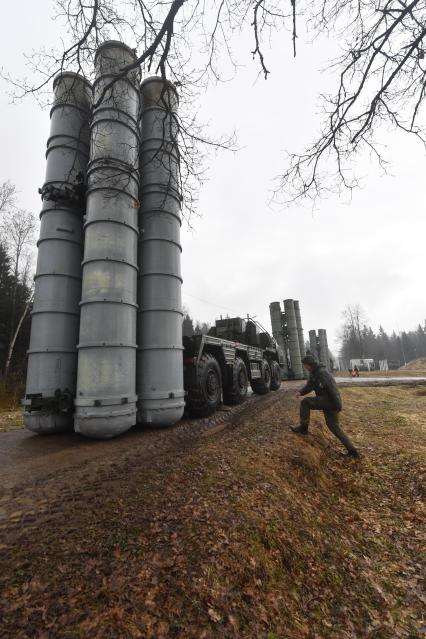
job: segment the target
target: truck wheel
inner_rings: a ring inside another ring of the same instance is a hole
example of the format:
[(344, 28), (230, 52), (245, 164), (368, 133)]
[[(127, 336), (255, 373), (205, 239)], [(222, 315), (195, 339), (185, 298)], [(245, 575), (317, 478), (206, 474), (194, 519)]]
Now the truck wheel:
[(224, 386), (223, 393), (224, 404), (235, 405), (242, 403), (246, 398), (248, 387), (248, 376), (246, 366), (242, 358), (236, 357), (235, 362), (229, 373), (228, 383)]
[(197, 369), (194, 368), (193, 375), (188, 388), (187, 407), (190, 414), (198, 416), (207, 416), (213, 413), (221, 403), (222, 385), (220, 366), (214, 356), (206, 353), (201, 356)]
[(261, 375), (259, 378), (252, 380), (251, 385), (253, 392), (260, 395), (268, 393), (271, 387), (271, 370), (268, 361), (264, 358), (260, 364), (260, 369)]
[(275, 361), (271, 361), (270, 365), (271, 373), (271, 384), (270, 388), (274, 391), (279, 389), (281, 385), (281, 370), (279, 364)]

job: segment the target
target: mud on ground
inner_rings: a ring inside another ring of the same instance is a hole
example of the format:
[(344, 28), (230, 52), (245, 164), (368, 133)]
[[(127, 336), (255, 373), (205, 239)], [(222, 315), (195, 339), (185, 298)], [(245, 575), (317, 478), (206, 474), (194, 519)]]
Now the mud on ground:
[(308, 438), (291, 434), (287, 427), (295, 421), (297, 402), (290, 394), (282, 392), (251, 400), (236, 411), (223, 411), (213, 420), (187, 421), (168, 431), (135, 433), (114, 442), (86, 442), (67, 435), (41, 449), (40, 439), (19, 433), (0, 434), (0, 439), (16, 437), (9, 449), (13, 462), (2, 464), (0, 598), (3, 638), (169, 638), (362, 639), (424, 638), (426, 630), (425, 566), (426, 394), (424, 387), (345, 388), (342, 424), (364, 454), (360, 462), (343, 460), (338, 443), (324, 427), (321, 416), (315, 416)]

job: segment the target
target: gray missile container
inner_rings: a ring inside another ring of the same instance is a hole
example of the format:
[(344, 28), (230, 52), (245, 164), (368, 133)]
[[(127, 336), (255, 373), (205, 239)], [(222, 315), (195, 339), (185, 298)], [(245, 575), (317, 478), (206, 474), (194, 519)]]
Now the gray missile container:
[(95, 59), (96, 78), (93, 91), (94, 109), (91, 128), (91, 152), (88, 176), (81, 310), (76, 407), (75, 416), (75, 430), (89, 437), (108, 438), (121, 434), (133, 426), (136, 420), (136, 343), (138, 210), (139, 172), (139, 144), (138, 127), (139, 105), (139, 70), (135, 68), (122, 77), (121, 70), (135, 61), (135, 52), (121, 42), (107, 41), (98, 48)]
[(320, 361), (327, 369), (327, 371), (329, 367), (328, 362), (328, 353), (327, 344), (326, 329), (318, 329), (319, 356)]
[(137, 422), (155, 426), (165, 426), (176, 423), (183, 415), (184, 406), (182, 328), (181, 275), (181, 246), (180, 242), (181, 210), (177, 112), (178, 100), (175, 86), (157, 77), (149, 77), (141, 84), (141, 135), (140, 174), (141, 178), (140, 199), (141, 204), (139, 222), (140, 227), (138, 299), (139, 303), (138, 320), (137, 384), (138, 402)]
[(271, 322), (272, 334), (274, 338), (277, 342), (278, 346), (282, 353), (283, 360), (283, 364), (281, 365), (283, 377), (288, 377), (288, 370), (287, 359), (286, 346), (283, 333), (282, 320), (282, 316), (280, 302), (273, 302), (269, 304)]
[[(301, 359), (305, 356), (306, 352), (302, 322), (301, 318), (300, 305), (298, 300), (294, 300), (294, 308), (296, 320), (297, 329), (299, 342), (299, 347)], [(306, 379), (308, 376), (307, 372), (302, 366), (303, 375)]]
[(294, 306), (294, 302), (291, 298), (284, 300), (284, 307), (287, 327), (288, 335), (288, 340), (290, 360), (292, 370), (296, 379), (304, 379), (299, 343), (299, 336), (297, 328), (296, 318)]
[(330, 356), (328, 343), (328, 339), (326, 329), (325, 331), (325, 342), (327, 357), (327, 368), (330, 372), (332, 370), (332, 366), (330, 360)]
[(91, 85), (82, 77), (74, 73), (64, 72), (56, 77), (53, 84), (54, 92), (54, 102), (51, 111), (51, 123), (46, 155), (46, 180), (41, 191), (42, 199), (41, 222), (35, 285), (24, 410), (24, 424), (29, 430), (41, 434), (72, 429), (72, 405), (76, 389), (77, 367), (77, 346), (79, 326), (81, 285), (81, 263), (83, 246), (84, 185), (89, 154), (90, 131), (88, 122), (91, 105)]
[(318, 360), (319, 360), (319, 356), (317, 344), (317, 338), (316, 331), (314, 330), (310, 330), (309, 332), (309, 336), (310, 350), (313, 356)]

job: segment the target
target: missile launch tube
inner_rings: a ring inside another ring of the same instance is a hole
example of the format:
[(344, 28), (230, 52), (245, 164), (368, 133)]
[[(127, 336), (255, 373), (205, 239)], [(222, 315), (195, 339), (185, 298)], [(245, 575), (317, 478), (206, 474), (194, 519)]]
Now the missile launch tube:
[(121, 77), (121, 70), (135, 61), (135, 52), (121, 42), (109, 41), (102, 44), (97, 51), (95, 59), (96, 77), (93, 92), (94, 109), (91, 128), (91, 153), (88, 174), (87, 208), (85, 231), (78, 370), (75, 424), (76, 431), (93, 438), (110, 438), (122, 433), (134, 425), (136, 420), (136, 391), (135, 387), (136, 365), (137, 255), (138, 231), (137, 223), (139, 179), (138, 163), (139, 141), (137, 121), (139, 113), (139, 70), (134, 69)]
[(138, 408), (137, 421), (154, 426), (166, 426), (176, 422), (183, 416), (184, 406), (182, 330), (181, 273), (180, 215), (181, 203), (178, 140), (178, 128), (176, 116), (178, 101), (175, 86), (158, 77), (146, 78), (141, 87), (141, 142), (140, 165), (141, 184), (140, 193), (140, 241), (139, 245), (138, 328), (137, 377)]
[(329, 350), (327, 334), (326, 330), (324, 328), (325, 332), (325, 342), (327, 357), (327, 369), (330, 371), (332, 368), (329, 355)]
[(288, 375), (288, 370), (286, 346), (283, 333), (281, 308), (279, 302), (273, 302), (269, 304), (271, 323), (272, 330), (272, 334), (274, 338), (277, 342), (278, 346), (282, 353), (283, 358), (283, 362), (281, 366), (283, 374), (286, 376)]
[(299, 343), (299, 336), (297, 328), (296, 318), (294, 306), (294, 302), (292, 299), (284, 300), (284, 306), (287, 326), (290, 360), (292, 370), (296, 379), (304, 379)]
[[(305, 356), (306, 352), (304, 338), (299, 301), (294, 300), (294, 306), (296, 321), (298, 335), (299, 343), (299, 347), (301, 358)], [(307, 371), (302, 367), (303, 375), (306, 379), (308, 376)]]
[(322, 364), (328, 369), (329, 368), (328, 363), (327, 341), (326, 334), (326, 329), (318, 329), (319, 354), (319, 359)]
[(83, 245), (84, 186), (89, 153), (89, 114), (91, 106), (91, 85), (82, 77), (74, 73), (64, 72), (56, 77), (53, 84), (54, 102), (51, 111), (51, 123), (46, 155), (46, 180), (41, 190), (42, 198), (41, 222), (29, 351), (24, 416), (24, 424), (29, 430), (39, 433), (57, 432), (73, 428), (72, 404), (76, 389), (77, 367), (77, 346), (79, 325), (81, 285), (81, 264)]
[(314, 330), (310, 330), (309, 332), (309, 336), (310, 350), (313, 356), (318, 360), (319, 360), (319, 356), (317, 344), (317, 338), (316, 331)]

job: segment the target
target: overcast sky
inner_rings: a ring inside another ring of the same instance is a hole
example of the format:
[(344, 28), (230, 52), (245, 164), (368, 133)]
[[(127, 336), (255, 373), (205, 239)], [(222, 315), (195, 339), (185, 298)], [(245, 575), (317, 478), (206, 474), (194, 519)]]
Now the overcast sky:
[[(280, 211), (271, 209), (268, 204), (274, 178), (284, 166), (285, 150), (300, 151), (312, 138), (319, 125), (318, 94), (333, 87), (333, 77), (321, 71), (322, 64), (335, 52), (335, 43), (320, 41), (312, 45), (299, 38), (297, 59), (292, 59), (290, 39), (281, 33), (267, 59), (271, 73), (267, 81), (257, 79), (258, 67), (251, 59), (252, 41), (243, 38), (236, 48), (240, 69), (235, 80), (210, 89), (200, 100), (201, 114), (216, 134), (237, 129), (239, 153), (221, 153), (211, 159), (207, 182), (201, 189), (199, 207), (200, 217), (192, 220), (192, 229), (183, 226), (183, 300), (195, 318), (211, 322), (220, 315), (254, 315), (269, 328), (269, 302), (291, 297), (300, 300), (304, 329), (327, 328), (330, 346), (337, 347), (336, 338), (344, 305), (359, 303), (364, 309), (373, 328), (377, 329), (380, 323), (389, 331), (413, 329), (426, 318), (424, 287), (426, 224), (424, 197), (425, 153), (418, 143), (402, 135), (384, 131), (381, 139), (392, 162), (391, 175), (383, 176), (367, 156), (359, 159), (364, 188), (354, 193), (351, 201), (330, 197), (313, 210), (309, 204)], [(40, 201), (37, 189), (43, 183), (45, 162), (44, 153), (49, 127), (49, 110), (41, 110), (31, 98), (18, 105), (10, 104), (6, 84), (1, 81), (0, 160), (0, 182), (10, 179), (19, 191), (19, 205), (38, 213)], [(2, 32), (0, 40), (0, 63), (4, 70), (21, 77), (27, 73), (23, 53), (57, 41), (61, 33), (57, 23), (50, 21), (50, 3), (22, 0), (2, 9)]]

